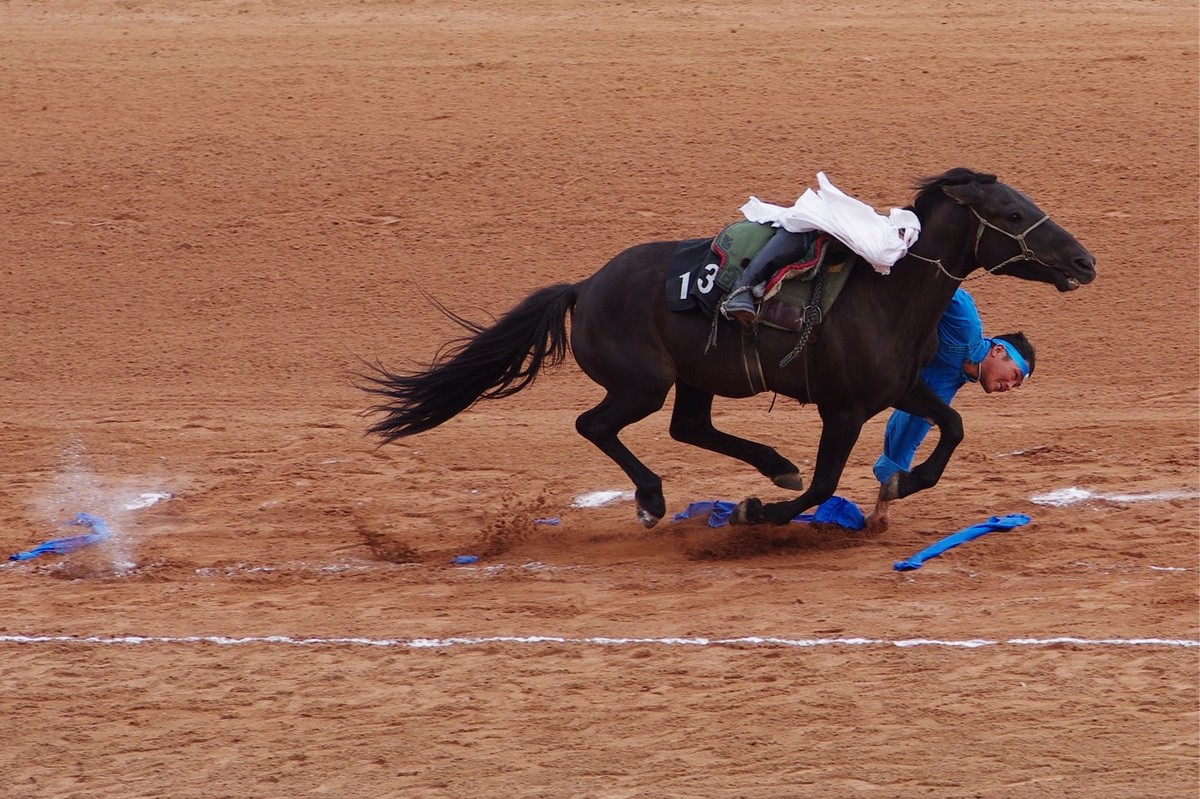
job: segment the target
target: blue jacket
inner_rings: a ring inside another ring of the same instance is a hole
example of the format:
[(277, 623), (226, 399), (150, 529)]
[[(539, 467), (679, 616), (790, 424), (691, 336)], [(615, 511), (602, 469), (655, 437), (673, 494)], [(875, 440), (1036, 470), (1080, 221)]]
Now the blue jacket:
[[(967, 382), (975, 381), (962, 370), (963, 361), (978, 364), (986, 357), (991, 341), (983, 336), (982, 323), (973, 299), (965, 290), (959, 288), (955, 293), (949, 306), (938, 324), (939, 349), (931, 361), (921, 372), (921, 377), (940, 399), (949, 404), (959, 389)], [(924, 419), (895, 409), (888, 421), (885, 432), (883, 453), (875, 463), (873, 471), (879, 482), (885, 482), (896, 471), (907, 471), (917, 450), (932, 426)]]

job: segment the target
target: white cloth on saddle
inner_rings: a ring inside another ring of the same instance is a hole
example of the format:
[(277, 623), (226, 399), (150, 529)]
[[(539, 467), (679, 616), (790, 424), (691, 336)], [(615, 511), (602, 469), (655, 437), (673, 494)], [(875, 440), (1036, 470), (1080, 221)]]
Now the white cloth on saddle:
[(905, 209), (893, 208), (888, 216), (881, 215), (871, 206), (845, 194), (828, 180), (822, 171), (817, 176), (818, 190), (807, 189), (790, 208), (764, 202), (753, 196), (739, 209), (748, 220), (784, 228), (790, 232), (824, 231), (832, 235), (870, 263), (877, 272), (887, 275), (893, 266), (917, 240), (921, 227), (920, 221), (913, 212)]

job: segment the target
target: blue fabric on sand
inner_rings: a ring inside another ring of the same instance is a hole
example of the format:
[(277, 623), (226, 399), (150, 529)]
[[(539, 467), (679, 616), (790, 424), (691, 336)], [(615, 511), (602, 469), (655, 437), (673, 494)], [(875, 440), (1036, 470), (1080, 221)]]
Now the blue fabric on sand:
[[(983, 336), (982, 323), (974, 302), (969, 293), (960, 288), (954, 294), (950, 304), (938, 324), (939, 347), (932, 361), (921, 370), (921, 378), (943, 402), (950, 404), (959, 389), (971, 379), (962, 370), (962, 362), (980, 363), (986, 356), (991, 342)], [(925, 419), (895, 409), (889, 418), (885, 431), (883, 452), (872, 469), (881, 484), (897, 471), (907, 471), (917, 450), (931, 428)]]
[(927, 560), (937, 556), (947, 550), (967, 541), (972, 540), (992, 531), (1007, 530), (1027, 524), (1032, 518), (1023, 514), (1009, 514), (1002, 517), (992, 516), (985, 522), (973, 525), (944, 538), (907, 559), (894, 563), (894, 569), (898, 571), (917, 569)]
[(725, 501), (714, 500), (710, 501), (703, 501), (690, 503), (685, 510), (677, 513), (672, 518), (672, 522), (676, 522), (699, 515), (708, 514), (708, 526), (713, 527), (719, 527), (727, 524), (736, 503)]
[(81, 512), (69, 523), (73, 525), (90, 527), (91, 533), (46, 541), (30, 550), (9, 555), (9, 561), (16, 561), (32, 559), (42, 554), (66, 554), (81, 548), (102, 541), (110, 534), (102, 518)]
[[(855, 530), (862, 530), (866, 523), (862, 513), (855, 504), (835, 495), (822, 504), (811, 514), (802, 514), (791, 520), (795, 522), (813, 522), (833, 524)], [(708, 514), (708, 525), (715, 528), (728, 524), (731, 515), (737, 503), (715, 500), (690, 503), (685, 510), (675, 514), (672, 518), (673, 523), (699, 515)]]
[(853, 502), (837, 496), (833, 496), (820, 505), (813, 514), (803, 514), (796, 517), (791, 521), (816, 522), (820, 523), (833, 524), (854, 530), (862, 530), (865, 526), (865, 518), (859, 509)]

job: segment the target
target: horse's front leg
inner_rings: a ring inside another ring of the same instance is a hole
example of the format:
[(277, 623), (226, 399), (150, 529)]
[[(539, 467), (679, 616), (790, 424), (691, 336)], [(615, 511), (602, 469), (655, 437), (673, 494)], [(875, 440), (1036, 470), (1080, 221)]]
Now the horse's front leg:
[(731, 516), (731, 522), (746, 524), (765, 522), (776, 524), (786, 524), (798, 515), (828, 500), (835, 492), (851, 452), (859, 437), (865, 418), (861, 413), (844, 410), (828, 413), (822, 408), (821, 413), (823, 425), (813, 476), (808, 490), (792, 501), (763, 504), (758, 498), (749, 498), (739, 504)]
[(917, 385), (894, 406), (901, 411), (930, 420), (939, 430), (939, 440), (926, 460), (908, 471), (897, 471), (882, 484), (874, 520), (886, 523), (888, 503), (936, 485), (947, 467), (953, 453), (964, 437), (961, 416), (939, 397), (921, 380)]

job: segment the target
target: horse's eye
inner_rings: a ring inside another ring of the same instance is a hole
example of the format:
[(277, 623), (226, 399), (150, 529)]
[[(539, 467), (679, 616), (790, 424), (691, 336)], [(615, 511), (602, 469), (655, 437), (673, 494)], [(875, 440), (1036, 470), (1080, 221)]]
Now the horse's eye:
[(1014, 211), (1009, 214), (1010, 221), (1015, 222), (1020, 222), (1023, 217), (1022, 213), (1019, 211)]

